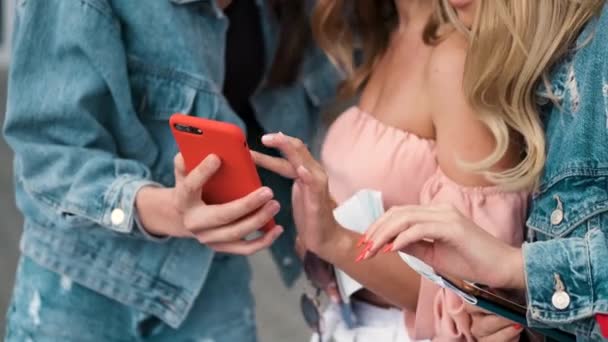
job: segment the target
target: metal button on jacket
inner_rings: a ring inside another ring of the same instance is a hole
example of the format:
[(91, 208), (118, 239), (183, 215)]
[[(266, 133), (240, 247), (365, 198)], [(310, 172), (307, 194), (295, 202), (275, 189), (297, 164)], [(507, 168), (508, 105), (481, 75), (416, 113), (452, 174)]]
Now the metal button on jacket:
[(125, 219), (125, 214), (123, 210), (118, 208), (116, 209), (114, 209), (111, 213), (111, 221), (113, 225), (119, 225), (123, 223)]

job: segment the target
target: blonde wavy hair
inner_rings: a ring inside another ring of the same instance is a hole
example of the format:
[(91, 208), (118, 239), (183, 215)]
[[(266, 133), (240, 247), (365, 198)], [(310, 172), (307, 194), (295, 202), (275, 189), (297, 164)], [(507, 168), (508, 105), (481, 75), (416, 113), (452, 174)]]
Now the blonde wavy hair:
[[(467, 164), (472, 170), (484, 174), (489, 181), (510, 188), (526, 188), (537, 184), (545, 163), (545, 135), (538, 110), (537, 89), (543, 81), (549, 90), (548, 74), (555, 65), (576, 47), (577, 38), (586, 24), (601, 11), (606, 0), (479, 0), (473, 28), (468, 29), (458, 19), (448, 0), (441, 0), (442, 9), (454, 26), (467, 35), (470, 42), (465, 69), (464, 90), (469, 102), (492, 133), (496, 143), (495, 149), (485, 160)], [(523, 158), (517, 166), (503, 172), (491, 172), (491, 168), (503, 158), (513, 143), (523, 145)], [(515, 132), (521, 141), (516, 141)]]
[[(545, 137), (538, 110), (536, 92), (541, 82), (545, 82), (549, 90), (548, 74), (558, 61), (571, 51), (581, 30), (601, 9), (606, 0), (479, 0), (473, 27), (467, 28), (460, 20), (448, 0), (433, 0), (436, 8), (425, 29), (423, 37), (426, 44), (438, 44), (451, 30), (439, 30), (448, 24), (465, 34), (470, 41), (464, 76), (464, 89), (469, 103), (489, 129), (495, 138), (495, 149), (489, 156), (479, 162), (463, 162), (463, 166), (470, 170), (484, 175), (489, 181), (508, 189), (530, 188), (537, 184), (545, 163)], [(318, 44), (344, 73), (346, 77), (340, 88), (340, 95), (346, 97), (355, 95), (369, 79), (374, 67), (388, 47), (391, 35), (399, 23), (394, 0), (318, 0), (313, 15), (313, 33)], [(493, 167), (503, 159), (511, 146), (521, 146), (522, 161), (513, 168), (498, 172), (492, 171)], [(361, 53), (355, 60), (356, 51)]]

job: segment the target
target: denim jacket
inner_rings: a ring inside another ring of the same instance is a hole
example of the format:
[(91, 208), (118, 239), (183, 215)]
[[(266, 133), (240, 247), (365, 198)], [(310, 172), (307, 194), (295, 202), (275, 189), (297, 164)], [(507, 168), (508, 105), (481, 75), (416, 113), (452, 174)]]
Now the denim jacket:
[[(547, 161), (539, 189), (534, 195), (527, 224), (534, 242), (523, 245), (529, 309), (528, 320), (534, 326), (552, 326), (575, 333), (581, 341), (600, 340), (601, 336), (594, 317), (598, 313), (608, 313), (608, 7), (605, 7), (599, 17), (589, 23), (579, 38), (577, 49), (557, 67), (553, 74), (552, 89), (555, 96), (561, 100), (559, 105), (546, 105), (545, 117), (547, 144)], [(554, 296), (558, 292), (565, 292), (568, 298), (560, 302)]]
[[(38, 263), (98, 292), (161, 319), (174, 328), (180, 325), (205, 282), (214, 282), (205, 277), (214, 257), (214, 251), (190, 239), (154, 240), (136, 227), (134, 200), (137, 191), (145, 185), (172, 186), (174, 181), (172, 160), (177, 150), (168, 125), (169, 115), (178, 112), (244, 125), (221, 94), (223, 80), (225, 33), (229, 21), (213, 0), (17, 0), (12, 61), (4, 135), (15, 154), (14, 167), (17, 204), (25, 218), (21, 248), (23, 253)], [(261, 86), (251, 99), (258, 121), (266, 131), (282, 131), (309, 141), (315, 130), (320, 107), (333, 96), (339, 75), (319, 49), (311, 49), (306, 55), (300, 79), (292, 86), (274, 89)], [(271, 250), (288, 284), (298, 276), (300, 267), (293, 251), (294, 229), (287, 230)], [(258, 0), (262, 20), (268, 68), (272, 62), (278, 39), (278, 25), (266, 1)], [(291, 228), (290, 187), (274, 189), (283, 209), (277, 221)], [(249, 268), (234, 275), (234, 282), (249, 281)], [(272, 179), (263, 176), (265, 184), (272, 185)]]

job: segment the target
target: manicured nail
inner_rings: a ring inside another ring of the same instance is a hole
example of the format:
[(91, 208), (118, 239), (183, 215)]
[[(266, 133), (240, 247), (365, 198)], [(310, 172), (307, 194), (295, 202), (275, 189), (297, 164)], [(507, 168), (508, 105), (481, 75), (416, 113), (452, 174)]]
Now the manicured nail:
[(373, 243), (374, 242), (370, 241), (368, 242), (367, 243), (367, 244), (364, 249), (364, 252), (369, 252), (373, 247)]
[(523, 327), (519, 324), (514, 324), (513, 327), (517, 330), (521, 330), (522, 328)]
[(391, 252), (393, 248), (393, 243), (390, 243), (388, 244), (383, 248), (382, 253), (386, 254), (387, 253)]
[(358, 263), (362, 261), (365, 257), (367, 252), (363, 251), (363, 252), (359, 254), (359, 255), (355, 260), (356, 263)]
[(261, 140), (266, 143), (269, 142), (273, 141), (275, 137), (275, 134), (266, 134), (262, 136)]
[(367, 241), (365, 234), (364, 236), (362, 236), (356, 245), (357, 248), (359, 248), (363, 246)]

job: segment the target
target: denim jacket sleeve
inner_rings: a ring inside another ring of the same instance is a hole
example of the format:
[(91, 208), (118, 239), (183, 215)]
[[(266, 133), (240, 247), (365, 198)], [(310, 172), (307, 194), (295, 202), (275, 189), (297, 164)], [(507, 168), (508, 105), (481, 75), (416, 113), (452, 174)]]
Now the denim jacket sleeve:
[(88, 223), (115, 231), (145, 237), (136, 227), (134, 220), (134, 200), (139, 188), (156, 183), (151, 180), (149, 167), (133, 159), (125, 158), (132, 146), (121, 146), (117, 141), (137, 141), (138, 136), (131, 136), (130, 121), (137, 117), (132, 107), (128, 83), (126, 59), (119, 25), (110, 8), (103, 0), (65, 1), (47, 1), (30, 0), (18, 2), (15, 30), (13, 41), (13, 62), (9, 77), (9, 100), (4, 132), (7, 141), (14, 151), (17, 180), (30, 197), (34, 197), (48, 215), (64, 222)]
[(565, 58), (553, 73), (553, 92), (561, 102), (559, 106), (548, 106), (545, 121), (547, 145), (547, 160), (539, 188), (532, 201), (527, 224), (537, 241), (525, 244), (523, 250), (528, 302), (528, 320), (531, 325), (556, 327), (576, 334), (579, 339), (584, 341), (601, 339), (599, 327), (595, 320), (595, 315), (608, 313), (608, 131), (607, 127), (608, 105), (608, 7), (604, 7), (601, 15), (590, 23), (579, 38), (579, 46), (572, 55)]
[[(527, 244), (523, 247), (528, 290), (529, 318), (532, 324), (552, 326), (567, 330), (580, 336), (600, 336), (598, 327), (594, 319), (595, 314), (608, 312), (608, 298), (600, 298), (597, 294), (605, 294), (608, 283), (608, 240), (604, 232), (599, 229), (593, 229), (583, 237), (558, 239)], [(569, 307), (565, 310), (559, 310), (552, 304), (552, 297), (556, 291), (554, 280), (555, 273), (567, 278), (566, 290), (571, 300)]]

